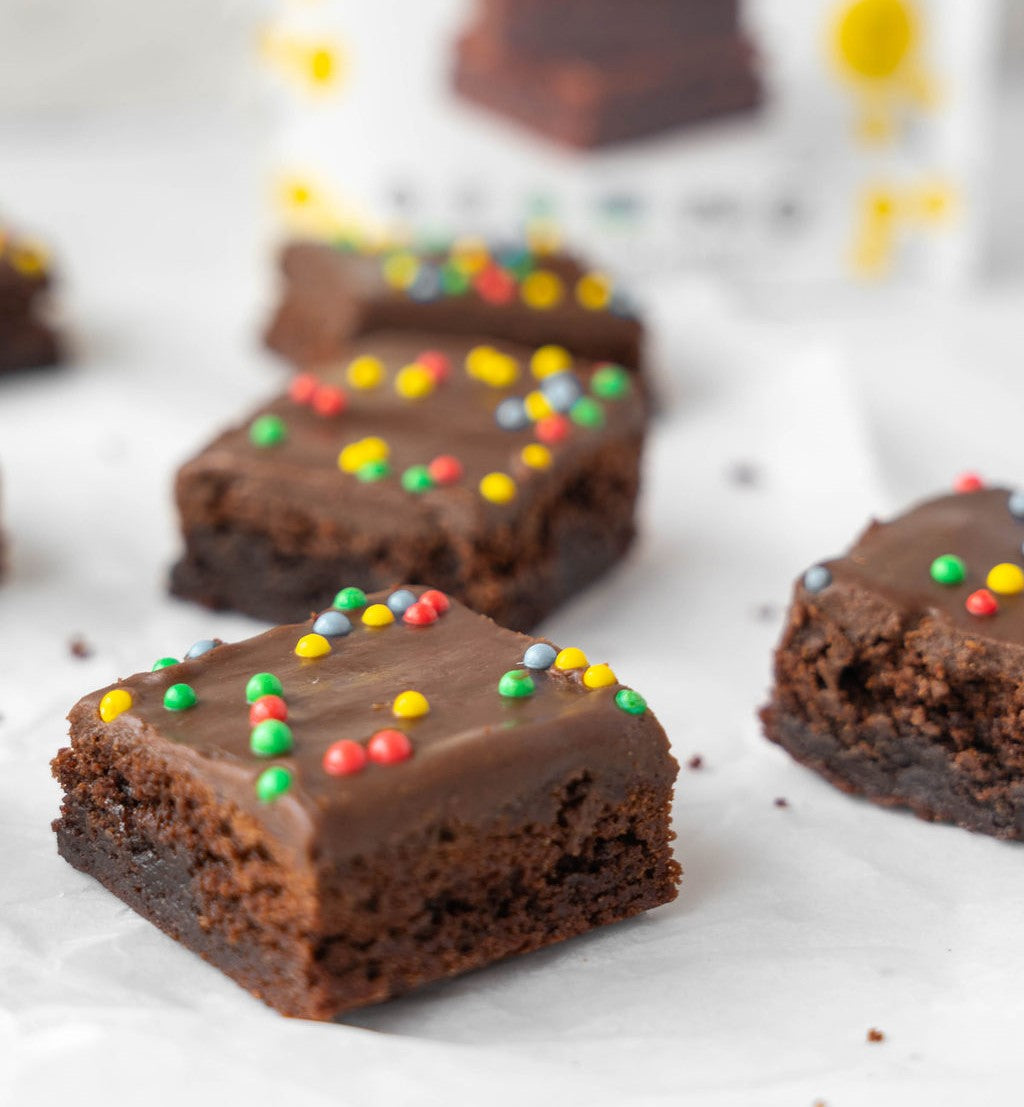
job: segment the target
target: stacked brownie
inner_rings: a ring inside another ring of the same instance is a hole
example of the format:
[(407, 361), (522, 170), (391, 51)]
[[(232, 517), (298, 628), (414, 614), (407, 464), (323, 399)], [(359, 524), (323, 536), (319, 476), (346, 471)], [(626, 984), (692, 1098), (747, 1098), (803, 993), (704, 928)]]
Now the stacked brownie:
[(57, 337), (47, 320), (47, 294), (51, 281), (47, 255), (41, 247), (18, 237), (0, 224), (0, 372), (53, 365), (60, 359), (60, 349)]
[(571, 147), (592, 148), (654, 134), (686, 124), (752, 108), (761, 98), (752, 49), (740, 30), (738, 0), (563, 0), (478, 0), (474, 22), (458, 41), (455, 86), (462, 95)]

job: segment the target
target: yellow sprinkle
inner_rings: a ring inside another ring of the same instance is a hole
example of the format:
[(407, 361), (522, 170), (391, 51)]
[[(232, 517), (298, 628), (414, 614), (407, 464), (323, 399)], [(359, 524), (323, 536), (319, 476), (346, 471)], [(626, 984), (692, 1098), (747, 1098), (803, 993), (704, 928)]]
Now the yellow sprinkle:
[(531, 421), (536, 422), (552, 414), (554, 410), (545, 394), (537, 389), (527, 394), (524, 398), (524, 405), (527, 415)]
[(480, 371), (479, 379), (490, 386), (497, 389), (510, 387), (518, 379), (519, 371), (519, 365), (515, 358), (494, 350), (492, 354), (484, 363)]
[(102, 721), (110, 722), (132, 707), (133, 701), (131, 694), (124, 689), (117, 688), (106, 693), (100, 701), (99, 712)]
[(384, 627), (394, 623), (394, 615), (390, 608), (385, 604), (376, 603), (367, 607), (362, 616), (362, 622), (366, 625), (372, 627)]
[(21, 274), (27, 276), (38, 276), (46, 270), (46, 254), (41, 248), (24, 245), (11, 248), (9, 255), (10, 264)]
[(301, 637), (295, 647), (294, 651), (297, 657), (312, 659), (324, 656), (331, 652), (331, 645), (325, 637), (316, 633), (310, 633)]
[(416, 718), (426, 715), (429, 711), (429, 704), (427, 699), (422, 693), (412, 690), (407, 690), (397, 696), (393, 705), (393, 714), (399, 718)]
[(583, 674), (583, 683), (587, 688), (596, 689), (617, 683), (617, 677), (611, 668), (606, 664), (590, 665)]
[(450, 254), (453, 265), (466, 275), (472, 276), (484, 269), (490, 260), (490, 254), (486, 244), (482, 239), (471, 237), (463, 237), (455, 241), (451, 247)]
[(523, 300), (529, 307), (540, 310), (547, 310), (556, 307), (564, 297), (564, 286), (560, 276), (548, 270), (537, 270), (524, 277), (520, 287), (520, 293)]
[(326, 47), (319, 47), (311, 51), (308, 58), (309, 74), (315, 84), (327, 84), (334, 78), (336, 70), (336, 60), (332, 51)]
[(475, 347), (469, 351), (466, 357), (465, 366), (467, 374), (474, 379), (484, 380), (488, 365), (495, 356), (500, 356), (492, 346), (481, 345)]
[(369, 390), (378, 387), (382, 382), (385, 372), (384, 367), (380, 360), (367, 354), (354, 359), (346, 369), (346, 378), (351, 387), (358, 390)]
[(568, 670), (585, 669), (589, 664), (586, 656), (580, 648), (568, 647), (559, 652), (554, 662), (554, 668), (561, 670)]
[(544, 445), (537, 443), (533, 443), (523, 447), (520, 455), (524, 464), (533, 469), (546, 469), (550, 467), (553, 459), (550, 450)]
[(999, 563), (989, 571), (986, 580), (987, 587), (993, 592), (1004, 595), (1013, 595), (1024, 591), (1024, 572), (1018, 566), (1011, 563)]
[(604, 273), (592, 272), (584, 275), (577, 282), (575, 292), (578, 303), (587, 310), (597, 311), (606, 309), (611, 301), (612, 287), (610, 279)]
[(417, 363), (413, 363), (400, 369), (395, 379), (395, 390), (404, 398), (408, 400), (417, 400), (425, 398), (433, 392), (435, 385), (435, 380), (426, 367)]
[(572, 355), (564, 348), (557, 345), (546, 345), (537, 349), (531, 359), (531, 369), (536, 379), (542, 379), (554, 373), (571, 368), (572, 364)]
[(479, 490), (482, 496), (489, 501), (496, 504), (506, 504), (515, 498), (517, 490), (514, 480), (506, 474), (499, 472), (494, 472), (487, 475), (480, 481)]
[(371, 436), (350, 444), (343, 448), (338, 457), (339, 468), (348, 473), (354, 473), (365, 464), (372, 461), (383, 461), (389, 458), (389, 447), (383, 439)]
[(414, 283), (420, 267), (419, 259), (411, 253), (403, 252), (393, 254), (385, 260), (383, 267), (384, 277), (389, 286), (398, 290), (406, 290)]

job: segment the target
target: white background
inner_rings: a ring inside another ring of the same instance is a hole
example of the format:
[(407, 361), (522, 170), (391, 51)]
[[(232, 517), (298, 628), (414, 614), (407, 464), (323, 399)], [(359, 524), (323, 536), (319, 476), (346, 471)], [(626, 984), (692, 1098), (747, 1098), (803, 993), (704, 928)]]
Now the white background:
[[(841, 549), (873, 512), (885, 514), (943, 487), (965, 467), (1011, 484), (1021, 476), (1021, 283), (1008, 280), (953, 297), (922, 291), (777, 294), (770, 302), (705, 280), (681, 279), (642, 289), (653, 318), (666, 410), (651, 436), (640, 543), (620, 570), (545, 625), (554, 641), (580, 645), (647, 696), (683, 761), (699, 752), (706, 767), (681, 772), (675, 821), (685, 878), (677, 903), (634, 921), (323, 1026), (286, 1020), (259, 1004), (57, 858), (49, 826), (59, 800), (47, 763), (66, 735), (65, 712), (80, 695), (205, 637), (243, 638), (261, 625), (167, 599), (165, 573), (178, 548), (170, 493), (174, 469), (214, 431), (279, 386), (282, 372), (257, 346), (256, 333), (272, 291), (257, 189), (265, 142), (259, 118), (236, 109), (185, 111), (8, 115), (0, 121), (0, 202), (22, 222), (49, 235), (65, 271), (63, 302), (78, 352), (67, 369), (0, 381), (0, 463), (12, 563), (0, 600), (0, 1104), (66, 1103), (513, 1104), (862, 1105), (1015, 1102), (1020, 1098), (1024, 903), (1021, 848), (871, 807), (840, 795), (762, 740), (756, 720), (791, 579), (810, 562)], [(81, 633), (94, 650), (87, 660), (72, 658), (67, 642)], [(732, 479), (738, 463), (754, 467), (753, 487)], [(881, 1045), (864, 1041), (870, 1026), (886, 1032)]]

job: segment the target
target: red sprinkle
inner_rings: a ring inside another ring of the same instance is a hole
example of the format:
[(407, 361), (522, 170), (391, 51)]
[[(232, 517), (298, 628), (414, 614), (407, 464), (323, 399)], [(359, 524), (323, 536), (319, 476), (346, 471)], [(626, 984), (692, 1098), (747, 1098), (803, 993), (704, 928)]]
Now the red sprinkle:
[(412, 626), (427, 626), (438, 620), (438, 612), (429, 603), (417, 602), (409, 606), (403, 614), (403, 622)]
[(408, 737), (402, 732), (392, 729), (387, 729), (376, 732), (370, 739), (365, 752), (373, 762), (380, 764), (393, 764), (404, 760), (410, 757), (412, 753), (412, 745)]
[(304, 405), (311, 403), (320, 383), (313, 374), (303, 373), (294, 377), (289, 387), (289, 397), (295, 403)]
[(449, 598), (442, 592), (436, 589), (430, 589), (423, 593), (419, 598), (418, 603), (430, 606), (439, 615), (446, 613), (449, 609), (451, 605)]
[(436, 383), (442, 383), (449, 378), (451, 371), (451, 363), (449, 358), (440, 351), (428, 350), (420, 353), (415, 360), (419, 364), (426, 368)]
[(317, 414), (327, 417), (341, 414), (347, 406), (347, 396), (341, 388), (325, 385), (320, 385), (316, 389), (312, 399), (312, 407)]
[(254, 727), (261, 722), (271, 719), (285, 721), (289, 715), (287, 705), (283, 698), (275, 694), (267, 694), (258, 698), (251, 704), (249, 714), (250, 726)]
[(955, 492), (960, 493), (966, 493), (980, 490), (985, 487), (984, 482), (980, 476), (974, 472), (966, 472), (961, 474), (955, 479), (953, 487)]
[(331, 744), (325, 752), (322, 762), (324, 771), (333, 776), (340, 776), (351, 775), (360, 771), (365, 767), (367, 760), (367, 753), (359, 743), (349, 739), (342, 739)]
[(482, 299), (490, 303), (501, 304), (510, 302), (516, 294), (517, 285), (514, 276), (492, 263), (480, 271), (474, 279), (473, 284), (475, 289)]
[(463, 467), (457, 458), (451, 455), (440, 455), (428, 464), (428, 473), (437, 485), (450, 485), (460, 480), (463, 474)]
[(979, 589), (968, 596), (965, 602), (965, 606), (968, 612), (976, 616), (987, 616), (995, 614), (998, 609), (998, 602), (988, 589)]
[(570, 420), (564, 415), (557, 413), (541, 418), (535, 425), (535, 435), (543, 444), (555, 444), (564, 440), (570, 432), (571, 428)]

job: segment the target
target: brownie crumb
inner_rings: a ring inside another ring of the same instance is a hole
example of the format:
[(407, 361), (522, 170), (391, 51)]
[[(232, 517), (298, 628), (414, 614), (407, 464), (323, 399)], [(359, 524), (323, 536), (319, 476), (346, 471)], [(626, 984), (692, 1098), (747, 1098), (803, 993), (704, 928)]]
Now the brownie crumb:
[(69, 651), (72, 656), (79, 659), (87, 659), (93, 656), (93, 650), (89, 643), (81, 636), (75, 636), (69, 641), (68, 646)]
[(872, 1043), (879, 1043), (885, 1041), (885, 1034), (876, 1028), (870, 1028), (867, 1033), (866, 1038), (867, 1042)]
[(789, 803), (787, 799), (783, 797), (777, 797), (774, 801), (774, 805), (778, 808), (789, 808)]
[(758, 486), (761, 482), (760, 474), (756, 466), (749, 462), (740, 461), (731, 465), (727, 473), (728, 482), (741, 488), (753, 488)]
[(704, 767), (704, 761), (702, 755), (698, 754), (694, 754), (687, 762), (687, 767), (691, 770), (697, 771)]

